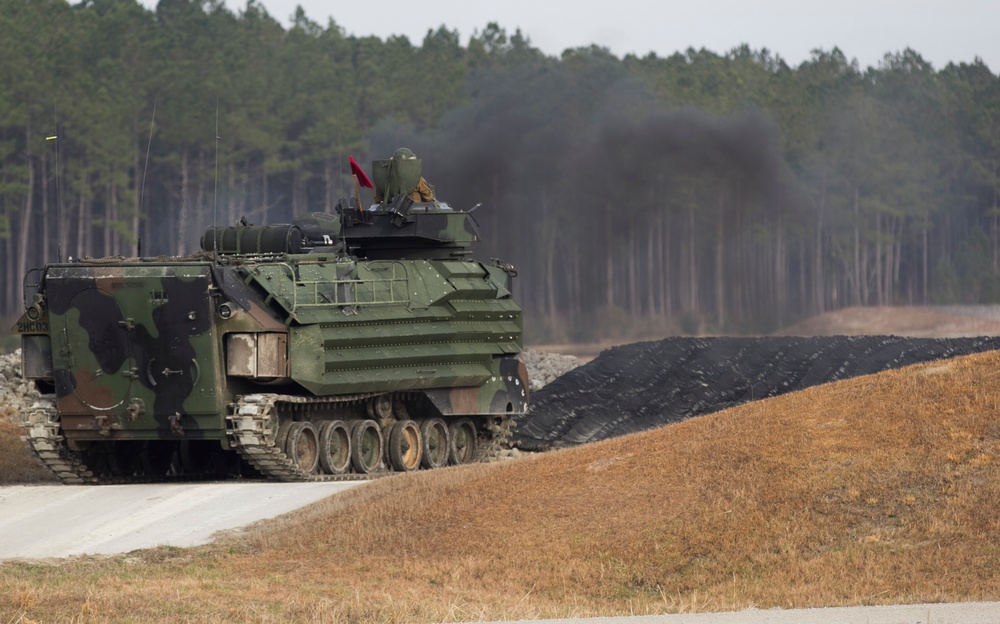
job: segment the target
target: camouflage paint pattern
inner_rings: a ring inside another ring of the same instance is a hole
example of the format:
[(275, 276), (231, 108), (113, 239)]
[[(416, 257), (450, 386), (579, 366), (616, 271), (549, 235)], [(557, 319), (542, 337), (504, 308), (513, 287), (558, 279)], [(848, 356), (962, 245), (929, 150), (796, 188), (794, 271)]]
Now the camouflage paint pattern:
[(442, 415), (489, 414), (493, 415), (512, 414), (522, 414), (527, 410), (528, 394), (528, 377), (525, 365), (514, 356), (494, 360), (494, 374), (481, 386), (426, 390), (426, 394)]
[(109, 266), (55, 265), (48, 268), (45, 279), (45, 299), (52, 355), (53, 384), (66, 438), (70, 440), (91, 438), (96, 434), (106, 439), (174, 435), (171, 431), (182, 431), (190, 437), (217, 436), (224, 424), (218, 417), (222, 403), (218, 352), (213, 343), (209, 270), (205, 264), (181, 264), (173, 266)]
[[(281, 393), (320, 396), (371, 392), (422, 391), (443, 415), (522, 414), (527, 406), (527, 375), (516, 355), (522, 350), (522, 311), (510, 295), (509, 276), (502, 269), (464, 258), (466, 246), (479, 236), (468, 214), (449, 211), (407, 215), (381, 214), (353, 227), (344, 219), (343, 240), (367, 260), (336, 253), (237, 255), (150, 261), (112, 259), (48, 265), (35, 300), (14, 326), (25, 342), (26, 371), (53, 387), (64, 433), (72, 449), (81, 441), (127, 439), (213, 439), (226, 446), (226, 407), (239, 395), (269, 390), (268, 385), (279, 384)], [(379, 258), (391, 249), (395, 259)], [(236, 356), (247, 361), (226, 363)]]

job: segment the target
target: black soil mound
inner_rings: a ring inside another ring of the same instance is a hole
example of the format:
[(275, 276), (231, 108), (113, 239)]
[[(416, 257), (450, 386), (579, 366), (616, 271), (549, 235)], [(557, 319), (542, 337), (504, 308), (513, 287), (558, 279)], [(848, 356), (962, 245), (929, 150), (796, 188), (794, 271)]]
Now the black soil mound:
[(835, 336), (829, 337), (703, 338), (669, 338), (661, 341), (637, 343), (609, 349), (589, 363), (571, 371), (531, 395), (531, 410), (519, 420), (514, 437), (515, 446), (528, 450), (575, 445), (644, 430), (745, 403), (830, 382), (944, 358), (1000, 349), (1000, 337), (941, 339), (927, 339), (890, 336)]

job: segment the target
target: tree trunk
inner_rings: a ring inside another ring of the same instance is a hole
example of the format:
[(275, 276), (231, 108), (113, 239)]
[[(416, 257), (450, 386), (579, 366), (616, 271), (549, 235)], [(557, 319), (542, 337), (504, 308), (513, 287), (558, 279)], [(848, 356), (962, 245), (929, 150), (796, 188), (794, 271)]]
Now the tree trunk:
[(893, 267), (889, 293), (889, 301), (891, 305), (895, 299), (895, 288), (900, 285), (901, 259), (903, 252), (903, 219), (897, 219), (897, 232), (894, 238), (894, 244), (895, 248), (893, 256)]
[(724, 223), (724, 192), (720, 189), (717, 220), (716, 227), (715, 264), (715, 288), (716, 318), (719, 328), (724, 329), (726, 320), (725, 307), (724, 254), (724, 238), (725, 234)]
[(882, 238), (882, 219), (880, 214), (875, 214), (876, 228), (875, 253), (875, 270), (876, 294), (877, 306), (884, 306), (884, 289), (882, 263), (883, 263)]
[(195, 241), (200, 239), (198, 230), (202, 223), (202, 215), (206, 207), (212, 208), (212, 215), (215, 211), (207, 200), (207, 193), (205, 174), (205, 155), (203, 150), (199, 149), (195, 162), (195, 168), (191, 176), (195, 183), (196, 194), (194, 203), (189, 208), (189, 228), (184, 234), (184, 243), (189, 254), (197, 250)]
[(50, 245), (52, 238), (50, 229), (51, 217), (51, 207), (49, 195), (49, 186), (48, 159), (44, 149), (40, 157), (41, 179), (40, 190), (41, 188), (41, 224), (42, 228), (41, 235), (42, 248), (41, 249), (41, 265), (47, 262), (51, 259), (50, 252)]
[(26, 152), (25, 156), (27, 167), (27, 191), (20, 212), (20, 225), (18, 234), (17, 267), (15, 274), (15, 283), (20, 284), (27, 270), (28, 253), (33, 247), (30, 238), (33, 214), (35, 166), (34, 159), (31, 151), (32, 139), (32, 133), (30, 125), (25, 130), (25, 138)]
[[(1000, 191), (997, 187), (993, 187), (993, 204), (992, 208), (994, 236), (993, 253), (993, 262), (994, 276), (1000, 271), (1000, 250), (998, 250), (1000, 233)], [(997, 179), (997, 164), (994, 162), (994, 179)]]
[(270, 208), (269, 201), (269, 178), (263, 167), (263, 162), (261, 165), (261, 182), (262, 186), (261, 193), (261, 202), (260, 206), (261, 214), (261, 220), (268, 220)]
[[(89, 216), (86, 195), (82, 190), (78, 196), (77, 209), (77, 218), (76, 247), (73, 253), (67, 253), (67, 260), (69, 256), (81, 257), (88, 254), (87, 246), (88, 242), (88, 230)], [(81, 186), (85, 189), (88, 176), (84, 176), (84, 182)]]
[(922, 239), (922, 276), (922, 303), (926, 306), (929, 302), (928, 289), (929, 281), (928, 277), (929, 251), (929, 229), (925, 223), (923, 228)]
[(774, 277), (776, 320), (778, 327), (782, 325), (788, 301), (787, 282), (787, 270), (786, 253), (783, 226), (783, 215), (780, 211), (775, 225), (776, 239), (773, 261), (773, 273)]
[(571, 327), (579, 320), (581, 308), (580, 299), (581, 289), (581, 273), (580, 266), (581, 262), (579, 250), (579, 239), (570, 243), (568, 262), (570, 272), (568, 288), (568, 320)]
[(59, 158), (59, 152), (57, 148), (55, 166), (56, 171), (55, 198), (55, 213), (57, 232), (57, 240), (56, 259), (60, 262), (64, 261), (68, 251), (71, 227), (69, 209), (65, 204), (60, 173), (61, 168)]
[(20, 292), (22, 283), (15, 275), (15, 267), (16, 263), (13, 259), (12, 247), (10, 238), (0, 238), (0, 251), (2, 251), (3, 265), (3, 285), (2, 289), (3, 301), (1, 307), (3, 316), (13, 316), (22, 303), (23, 296)]
[(655, 278), (657, 270), (655, 260), (656, 253), (655, 238), (657, 228), (652, 227), (653, 223), (647, 226), (646, 255), (646, 300), (645, 304), (647, 313), (651, 320), (657, 316), (656, 303), (656, 280)]
[(116, 205), (114, 199), (113, 185), (109, 184), (105, 190), (105, 199), (103, 220), (103, 226), (102, 255), (106, 257), (114, 254), (113, 244), (112, 224), (116, 217), (115, 211)]
[(858, 185), (855, 185), (853, 194), (854, 230), (854, 256), (853, 279), (853, 291), (855, 305), (863, 305), (862, 292), (863, 288), (862, 283), (862, 267), (860, 241), (859, 189)]
[(190, 187), (190, 167), (188, 158), (185, 153), (181, 158), (180, 164), (181, 184), (181, 191), (179, 213), (179, 219), (180, 227), (177, 233), (177, 238), (173, 246), (176, 251), (171, 252), (182, 256), (188, 254), (188, 247), (187, 240), (189, 232), (193, 229), (191, 219), (192, 205)]
[(689, 237), (688, 248), (688, 310), (693, 314), (697, 314), (700, 310), (698, 299), (698, 279), (696, 263), (695, 215), (693, 206), (689, 211), (689, 216), (688, 233)]
[(661, 303), (660, 308), (662, 313), (665, 317), (669, 317), (673, 315), (672, 301), (672, 291), (671, 256), (670, 252), (671, 248), (668, 221), (664, 215), (660, 215), (658, 233), (660, 241), (660, 261), (658, 267), (660, 274), (660, 289)]
[(806, 237), (799, 237), (798, 255), (798, 263), (799, 268), (798, 272), (799, 280), (799, 298), (798, 302), (802, 309), (797, 312), (803, 312), (808, 309), (808, 304), (811, 295), (806, 277), (807, 272), (805, 268), (806, 262), (808, 255), (805, 248), (806, 244)]
[(134, 171), (133, 182), (133, 201), (131, 214), (129, 218), (129, 231), (132, 238), (129, 242), (130, 250), (124, 255), (139, 255), (139, 247), (141, 232), (142, 213), (141, 196), (141, 185), (140, 181), (141, 171), (141, 155), (140, 146), (137, 142), (134, 151), (135, 156), (133, 162)]
[(813, 282), (812, 286), (813, 298), (813, 314), (820, 314), (826, 311), (826, 282), (824, 270), (823, 253), (825, 206), (826, 171), (823, 172), (818, 206), (813, 255)]
[(555, 229), (550, 222), (548, 193), (543, 191), (542, 199), (543, 225), (546, 240), (544, 245), (545, 251), (545, 302), (550, 329), (556, 331), (558, 323), (557, 319), (558, 315), (556, 299), (556, 285), (554, 265), (555, 261)]
[[(335, 180), (334, 163), (328, 159), (325, 162), (323, 181), (324, 179), (324, 212), (331, 214), (336, 203), (335, 194)], [(353, 185), (349, 194), (353, 197), (355, 196)], [(360, 199), (355, 197), (356, 202)], [(335, 173), (339, 174), (339, 170)]]
[(606, 224), (605, 235), (605, 243), (604, 247), (606, 256), (606, 306), (610, 309), (614, 304), (614, 263), (613, 265), (614, 254), (611, 248), (610, 238), (612, 230), (612, 222), (611, 218), (612, 210), (612, 205), (605, 205)]
[(242, 178), (237, 175), (235, 165), (231, 163), (226, 167), (227, 190), (225, 208), (222, 223), (216, 225), (230, 226), (236, 223), (238, 219), (239, 204), (240, 198), (245, 195), (245, 190), (240, 183)]
[(638, 317), (640, 313), (639, 305), (638, 286), (638, 268), (637, 268), (639, 253), (637, 246), (637, 237), (635, 232), (634, 223), (629, 226), (629, 241), (626, 253), (628, 257), (627, 267), (628, 273), (628, 290), (629, 314), (634, 318)]

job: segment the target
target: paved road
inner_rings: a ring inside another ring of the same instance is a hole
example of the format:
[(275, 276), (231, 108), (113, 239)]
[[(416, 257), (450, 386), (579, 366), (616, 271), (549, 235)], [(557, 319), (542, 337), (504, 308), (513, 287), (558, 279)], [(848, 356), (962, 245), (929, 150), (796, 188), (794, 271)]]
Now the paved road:
[(184, 547), (207, 543), (216, 532), (240, 527), (293, 510), (363, 482), (333, 483), (223, 483), (74, 486), (57, 485), (0, 487), (0, 559), (44, 559), (89, 554), (113, 554), (162, 545)]
[[(649, 616), (538, 620), (521, 620), (520, 624), (1000, 624), (1000, 602), (982, 603), (948, 603), (867, 607), (821, 608), (785, 610), (779, 609), (716, 613), (680, 614)], [(505, 622), (502, 624), (518, 624), (517, 622)]]

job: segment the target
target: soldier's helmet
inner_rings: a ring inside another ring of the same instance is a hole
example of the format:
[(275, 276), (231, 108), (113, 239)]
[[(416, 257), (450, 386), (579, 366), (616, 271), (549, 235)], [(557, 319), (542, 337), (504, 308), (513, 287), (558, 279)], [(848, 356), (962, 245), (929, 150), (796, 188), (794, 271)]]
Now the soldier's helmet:
[(403, 147), (396, 149), (393, 155), (394, 159), (402, 160), (403, 159), (407, 160), (416, 159), (415, 155), (410, 149)]

